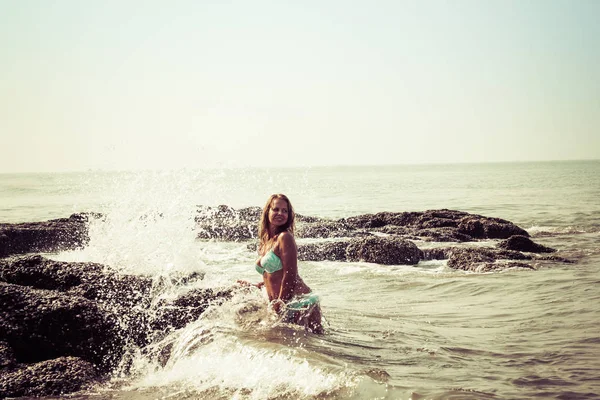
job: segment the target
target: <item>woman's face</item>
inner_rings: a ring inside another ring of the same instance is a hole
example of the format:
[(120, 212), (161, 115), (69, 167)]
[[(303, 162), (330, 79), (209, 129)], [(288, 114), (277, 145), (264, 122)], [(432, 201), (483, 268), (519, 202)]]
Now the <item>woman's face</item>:
[(268, 215), (270, 224), (276, 226), (280, 226), (285, 225), (288, 220), (289, 211), (287, 201), (282, 199), (277, 199), (277, 198), (272, 201)]

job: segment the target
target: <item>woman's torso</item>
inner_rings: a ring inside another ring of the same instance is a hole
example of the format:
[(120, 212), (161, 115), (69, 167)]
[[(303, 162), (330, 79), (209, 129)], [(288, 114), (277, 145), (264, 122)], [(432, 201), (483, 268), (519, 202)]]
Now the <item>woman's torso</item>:
[[(263, 278), (268, 296), (270, 301), (279, 298), (279, 296), (283, 279), (283, 268), (277, 270), (277, 262), (284, 263), (281, 259), (281, 251), (277, 243), (277, 236), (259, 249), (260, 258), (259, 263), (265, 270), (263, 274)], [(312, 292), (310, 288), (306, 285), (298, 274), (293, 279), (291, 297)], [(266, 265), (262, 265), (264, 261)]]

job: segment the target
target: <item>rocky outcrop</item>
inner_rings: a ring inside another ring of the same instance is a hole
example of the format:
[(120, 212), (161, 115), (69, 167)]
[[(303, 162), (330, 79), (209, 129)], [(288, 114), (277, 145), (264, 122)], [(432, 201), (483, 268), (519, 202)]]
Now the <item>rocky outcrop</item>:
[[(298, 216), (295, 235), (299, 239), (340, 239), (333, 241), (325, 241), (298, 244), (298, 258), (305, 261), (363, 261), (384, 264), (415, 264), (422, 260), (448, 260), (448, 267), (472, 271), (489, 271), (515, 267), (534, 268), (529, 264), (514, 260), (532, 260), (519, 252), (551, 252), (555, 250), (532, 242), (527, 232), (510, 221), (453, 210), (441, 209), (418, 212), (384, 212), (354, 216), (337, 220), (327, 220), (315, 217)], [(199, 224), (199, 237), (223, 240), (243, 240), (256, 239), (258, 221), (261, 211), (258, 207), (236, 210), (225, 205), (214, 208), (203, 207), (197, 220)], [(492, 239), (506, 239), (498, 244), (499, 250), (492, 250), (480, 247), (465, 248), (456, 246), (419, 250), (412, 241), (462, 243)], [(248, 249), (255, 250), (255, 244), (250, 244)]]
[(100, 381), (100, 377), (92, 364), (77, 357), (60, 357), (55, 359), (43, 361), (27, 365), (23, 365), (0, 371), (0, 398), (28, 396), (35, 397), (52, 395), (57, 396), (85, 389)]
[(466, 241), (469, 237), (475, 239), (484, 239), (507, 238), (513, 235), (520, 235), (529, 236), (528, 232), (508, 221), (497, 218), (491, 218), (454, 210), (440, 209), (442, 210), (430, 210), (422, 212), (403, 212), (399, 213), (385, 212), (374, 214), (368, 214), (342, 219), (345, 223), (356, 228), (369, 229), (396, 226), (416, 229), (424, 233), (437, 231), (430, 229), (445, 228), (451, 228), (443, 230), (447, 232), (454, 230), (463, 235), (461, 241)]
[(488, 248), (455, 248), (451, 250), (447, 250), (448, 260), (448, 267), (465, 271), (480, 272), (485, 272), (503, 270), (516, 267), (530, 269), (535, 269), (530, 264), (517, 261), (528, 261), (533, 258), (517, 251), (503, 250), (499, 250)]
[(416, 264), (423, 258), (423, 254), (413, 242), (399, 238), (383, 237), (366, 237), (351, 241), (346, 250), (348, 261), (361, 261), (389, 265), (412, 265)]
[[(0, 259), (0, 365), (2, 376), (0, 391), (4, 396), (39, 395), (67, 393), (94, 382), (123, 363), (123, 357), (129, 347), (142, 348), (153, 340), (164, 337), (169, 331), (179, 328), (196, 319), (212, 303), (225, 301), (230, 295), (229, 290), (194, 290), (170, 299), (164, 299), (159, 295), (174, 284), (203, 278), (200, 273), (177, 277), (174, 281), (154, 281), (149, 278), (119, 274), (102, 265), (93, 263), (72, 263), (53, 261), (40, 256)], [(32, 374), (44, 378), (48, 383), (32, 378)]]
[(305, 244), (298, 246), (298, 259), (305, 261), (319, 261), (323, 260), (336, 261), (357, 261), (370, 262), (387, 265), (411, 265), (416, 264), (423, 258), (423, 254), (413, 242), (399, 238), (370, 236), (363, 238), (356, 238), (346, 241), (341, 241)]
[(534, 242), (528, 237), (520, 235), (514, 235), (503, 241), (498, 244), (498, 247), (503, 249), (535, 253), (549, 253), (556, 252), (556, 250), (536, 243)]
[[(464, 242), (482, 239), (504, 239), (514, 235), (529, 236), (527, 232), (509, 221), (497, 218), (491, 218), (459, 211), (442, 209), (419, 212), (383, 212), (375, 214), (367, 214), (334, 220), (328, 220), (316, 217), (297, 215), (296, 237), (301, 238), (348, 238), (369, 236), (373, 231), (399, 236), (409, 239), (443, 242)], [(229, 241), (237, 241), (255, 239), (258, 233), (258, 225), (261, 209), (256, 206), (237, 210), (224, 205), (216, 207), (199, 206), (199, 212), (196, 218), (198, 237), (202, 239), (213, 239)]]
[(99, 214), (88, 213), (72, 214), (69, 218), (64, 218), (40, 222), (12, 224), (0, 223), (0, 258), (12, 255), (39, 252), (48, 252), (74, 249), (85, 246), (89, 241), (87, 225), (90, 218), (100, 218)]
[(342, 222), (332, 221), (322, 221), (320, 222), (304, 223), (298, 224), (298, 226), (295, 233), (298, 238), (335, 238), (346, 237), (367, 236), (371, 234), (361, 229), (357, 230)]

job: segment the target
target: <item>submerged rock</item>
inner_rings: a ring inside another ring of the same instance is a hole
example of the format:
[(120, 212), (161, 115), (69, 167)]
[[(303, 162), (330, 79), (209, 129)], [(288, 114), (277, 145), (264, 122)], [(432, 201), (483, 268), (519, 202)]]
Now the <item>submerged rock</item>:
[(536, 253), (547, 253), (556, 252), (556, 250), (536, 243), (534, 242), (528, 237), (520, 235), (514, 235), (503, 241), (498, 244), (498, 247), (503, 249), (520, 251)]
[(501, 270), (516, 267), (534, 269), (530, 264), (513, 262), (513, 260), (530, 260), (533, 258), (517, 251), (503, 250), (497, 250), (489, 248), (455, 248), (451, 250), (447, 250), (448, 257), (448, 267), (461, 270), (477, 272), (484, 272), (496, 270)]

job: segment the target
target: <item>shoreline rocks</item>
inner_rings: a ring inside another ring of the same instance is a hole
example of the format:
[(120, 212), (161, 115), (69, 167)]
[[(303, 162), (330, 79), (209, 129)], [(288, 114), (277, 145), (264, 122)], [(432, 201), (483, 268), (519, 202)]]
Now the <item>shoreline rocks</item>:
[[(0, 397), (55, 395), (79, 390), (105, 378), (117, 368), (127, 368), (126, 356), (129, 349), (139, 349), (198, 318), (211, 303), (226, 301), (231, 295), (231, 289), (218, 290), (214, 289), (193, 290), (171, 299), (160, 299), (160, 294), (167, 288), (172, 288), (173, 282), (156, 281), (147, 277), (119, 274), (100, 264), (59, 262), (35, 255), (0, 259)], [(203, 278), (197, 273), (189, 277), (180, 277), (178, 283)]]
[[(102, 218), (99, 214), (85, 213), (39, 223), (0, 224), (0, 397), (58, 395), (84, 389), (105, 379), (115, 370), (126, 370), (132, 349), (153, 352), (147, 345), (162, 340), (169, 333), (195, 320), (212, 304), (219, 304), (231, 298), (232, 288), (195, 289), (176, 296), (160, 297), (164, 291), (204, 277), (201, 273), (172, 277), (147, 277), (121, 274), (103, 265), (89, 262), (58, 262), (36, 255), (21, 254), (67, 250), (83, 247), (88, 243), (88, 224), (91, 218)], [(559, 256), (545, 254), (557, 251), (533, 242), (525, 230), (506, 220), (444, 209), (415, 212), (367, 214), (334, 220), (298, 215), (296, 235), (298, 239), (316, 239), (310, 243), (298, 242), (298, 259), (305, 261), (371, 262), (386, 265), (415, 265), (424, 260), (447, 260), (448, 267), (459, 270), (478, 272), (500, 271), (509, 268), (535, 269), (533, 261), (571, 262)], [(236, 210), (228, 206), (200, 207), (197, 219), (197, 238), (227, 241), (253, 241), (248, 247), (255, 246), (260, 207), (252, 207)], [(419, 249), (418, 242), (449, 242), (449, 247)], [(467, 246), (470, 242), (501, 239), (495, 247)], [(170, 350), (165, 347), (158, 356), (167, 361)]]
[(67, 218), (56, 219), (42, 222), (20, 223), (14, 224), (0, 223), (0, 258), (18, 254), (23, 254), (37, 252), (44, 252), (66, 250), (70, 250), (83, 247), (89, 242), (88, 231), (88, 223), (91, 218), (101, 218), (100, 214), (92, 213), (81, 213), (74, 214)]

